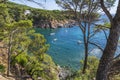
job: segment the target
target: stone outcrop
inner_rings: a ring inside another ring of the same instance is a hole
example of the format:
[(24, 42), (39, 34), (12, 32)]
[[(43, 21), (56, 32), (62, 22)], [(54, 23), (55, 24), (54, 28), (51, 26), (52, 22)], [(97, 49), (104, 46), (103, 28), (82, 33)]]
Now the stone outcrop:
[(66, 80), (67, 77), (72, 75), (71, 71), (69, 71), (71, 70), (64, 67), (60, 67), (58, 64), (58, 71), (59, 71), (58, 75), (60, 80)]
[(67, 27), (71, 27), (75, 25), (75, 21), (73, 20), (58, 20), (60, 21), (56, 20), (51, 20), (53, 21), (45, 20), (41, 20), (38, 24), (34, 24), (35, 27), (40, 28), (56, 28)]

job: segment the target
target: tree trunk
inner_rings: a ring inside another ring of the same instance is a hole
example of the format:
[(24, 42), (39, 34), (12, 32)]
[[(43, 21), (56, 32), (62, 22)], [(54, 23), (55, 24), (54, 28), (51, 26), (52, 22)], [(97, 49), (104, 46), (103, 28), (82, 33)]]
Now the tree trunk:
[(116, 51), (119, 38), (120, 30), (120, 25), (118, 21), (119, 20), (112, 20), (114, 21), (111, 25), (110, 33), (108, 39), (105, 49), (104, 49), (102, 57), (101, 57), (97, 72), (96, 79), (97, 80), (108, 80), (107, 75), (108, 77), (108, 72), (111, 65), (112, 60), (114, 57)]
[[(86, 72), (88, 59), (88, 52), (89, 42), (90, 30), (90, 23), (88, 23), (88, 27), (87, 29), (87, 24), (85, 22), (85, 26), (86, 28), (84, 33), (83, 31), (84, 41), (85, 53), (84, 63), (83, 68), (83, 69), (82, 73), (85, 74)], [(88, 33), (85, 32), (88, 31)], [(87, 37), (86, 35), (87, 33)]]
[(10, 54), (8, 49), (8, 60), (7, 67), (8, 65), (7, 70), (7, 76), (9, 76), (10, 72)]
[(97, 72), (96, 79), (97, 80), (108, 80), (109, 71), (111, 66), (112, 66), (112, 61), (115, 55), (115, 54), (117, 47), (118, 42), (120, 34), (120, 14), (119, 16), (120, 10), (120, 0), (119, 1), (116, 13), (114, 17), (113, 19), (113, 17), (110, 13), (105, 6), (104, 1), (105, 0), (100, 0), (101, 7), (109, 19), (111, 24), (110, 32), (107, 42), (105, 49), (104, 49), (102, 57), (101, 57)]
[(83, 69), (82, 73), (85, 74), (87, 66), (88, 56), (88, 46), (85, 42), (85, 57), (84, 62)]
[(7, 67), (8, 65), (7, 70), (7, 76), (9, 76), (10, 72), (10, 64), (11, 60), (10, 62), (11, 49), (12, 46), (11, 45), (12, 37), (10, 33), (9, 37), (8, 50), (8, 54), (7, 52), (8, 56), (8, 60)]
[[(90, 38), (86, 38), (89, 36), (86, 37), (86, 31), (87, 27), (85, 30), (85, 32), (83, 32), (84, 39), (83, 37), (84, 41), (85, 53), (84, 61), (82, 73), (85, 74), (87, 66), (87, 63), (88, 59), (87, 61), (88, 57), (88, 39)], [(85, 25), (86, 27), (86, 22)], [(89, 33), (89, 32), (88, 31), (88, 33)]]

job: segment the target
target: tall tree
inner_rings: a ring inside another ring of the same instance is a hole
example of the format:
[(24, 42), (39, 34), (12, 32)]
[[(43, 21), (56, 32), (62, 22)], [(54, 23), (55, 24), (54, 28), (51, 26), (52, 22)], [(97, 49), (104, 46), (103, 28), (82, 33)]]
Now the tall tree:
[(99, 45), (90, 41), (91, 39), (95, 34), (97, 30), (93, 31), (93, 25), (94, 27), (93, 23), (98, 20), (99, 16), (98, 13), (96, 13), (99, 9), (98, 3), (99, 5), (99, 3), (94, 0), (88, 0), (90, 1), (86, 0), (56, 0), (56, 3), (64, 9), (69, 11), (74, 14), (76, 22), (78, 23), (78, 25), (80, 28), (82, 32), (83, 36), (83, 41), (85, 42), (83, 42), (85, 50), (84, 53), (85, 51), (84, 63), (83, 68), (83, 72), (84, 74), (87, 67), (87, 64), (88, 56), (90, 48), (89, 46), (90, 44), (96, 46), (100, 49), (103, 50)]
[[(110, 31), (110, 32), (107, 42), (105, 49), (104, 49), (102, 57), (101, 57), (97, 72), (96, 79), (97, 80), (108, 80), (108, 76), (111, 71), (110, 71), (114, 64), (117, 64), (113, 61), (117, 58), (119, 58), (120, 55), (119, 55), (114, 59), (115, 54), (118, 44), (118, 42), (120, 34), (120, 13), (119, 15), (120, 11), (120, 0), (119, 0), (117, 8), (117, 10), (114, 16), (112, 16), (106, 6), (105, 2), (108, 1), (110, 1), (107, 3), (111, 4), (111, 1), (113, 5), (113, 2), (116, 0), (100, 0), (101, 7), (109, 19), (110, 21), (111, 26)], [(120, 62), (118, 61), (117, 61), (118, 63)]]
[[(5, 37), (1, 40), (4, 42), (4, 47), (5, 45), (8, 50), (8, 54), (7, 52), (8, 56), (8, 63), (7, 74), (9, 77), (10, 71), (11, 57), (11, 56), (13, 53), (17, 53), (18, 51), (18, 50), (23, 52), (24, 51), (23, 47), (21, 48), (21, 45), (24, 45), (23, 41), (24, 43), (24, 40), (29, 40), (27, 39), (26, 38), (27, 35), (25, 33), (27, 29), (27, 28), (32, 27), (32, 25), (31, 21), (21, 21), (19, 22), (15, 22), (10, 24), (6, 24), (3, 28), (0, 28), (2, 30), (0, 31), (3, 35)], [(21, 39), (21, 43), (20, 41)], [(21, 49), (19, 49), (20, 47)]]
[[(3, 30), (6, 25), (6, 24), (10, 23), (10, 20), (7, 7), (1, 0), (2, 4), (1, 2), (0, 7), (1, 12), (0, 13), (0, 32), (1, 36), (0, 34), (0, 38), (2, 41), (4, 37), (4, 33), (2, 33), (6, 31)], [(0, 47), (3, 48), (5, 47)], [(8, 63), (9, 65), (9, 60)], [(8, 71), (7, 73), (9, 73)], [(3, 0), (3, 1), (4, 1), (5, 0)], [(8, 53), (8, 55), (9, 55), (9, 54)], [(8, 67), (8, 69), (9, 69), (9, 68)]]

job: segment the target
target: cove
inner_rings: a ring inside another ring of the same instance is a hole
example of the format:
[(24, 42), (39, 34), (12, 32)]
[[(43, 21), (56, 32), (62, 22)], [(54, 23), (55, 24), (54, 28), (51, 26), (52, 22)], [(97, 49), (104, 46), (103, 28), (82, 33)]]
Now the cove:
[[(65, 28), (49, 29), (49, 28), (47, 29), (35, 28), (36, 32), (39, 33), (43, 34), (44, 35), (46, 39), (48, 44), (50, 44), (50, 47), (47, 53), (52, 57), (55, 63), (60, 65), (61, 66), (67, 66), (75, 70), (77, 70), (81, 67), (80, 60), (84, 59), (84, 51), (83, 40), (82, 33), (79, 27), (78, 26), (74, 26), (74, 27), (69, 28)], [(100, 45), (100, 46), (104, 48), (106, 43), (106, 39), (104, 33), (101, 31), (97, 33), (91, 40), (91, 41), (96, 43)], [(89, 47), (91, 52), (90, 53), (89, 55), (93, 55), (99, 57), (100, 57), (102, 53), (101, 52), (96, 46), (90, 45)]]

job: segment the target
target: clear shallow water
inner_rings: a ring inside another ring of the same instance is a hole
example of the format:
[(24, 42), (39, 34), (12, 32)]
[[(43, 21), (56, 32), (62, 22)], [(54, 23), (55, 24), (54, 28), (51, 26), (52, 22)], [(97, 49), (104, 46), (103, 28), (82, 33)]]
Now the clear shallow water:
[[(39, 33), (43, 34), (47, 40), (47, 44), (48, 43), (50, 44), (50, 48), (48, 52), (46, 53), (50, 54), (55, 62), (56, 63), (62, 66), (66, 66), (70, 67), (75, 70), (80, 68), (81, 64), (80, 66), (80, 59), (81, 61), (84, 57), (84, 51), (83, 40), (81, 31), (79, 27), (75, 26), (71, 28), (66, 28), (50, 29), (44, 29), (36, 28), (36, 32)], [(97, 33), (95, 37), (90, 40), (93, 42), (99, 43), (103, 48), (104, 48), (106, 41), (105, 37), (103, 32), (98, 32), (100, 33)], [(94, 55), (98, 57), (100, 57), (101, 53), (101, 51), (94, 46), (92, 45), (91, 45), (88, 47), (92, 49), (89, 50), (92, 50), (90, 55)], [(80, 44), (77, 43), (79, 42)]]

